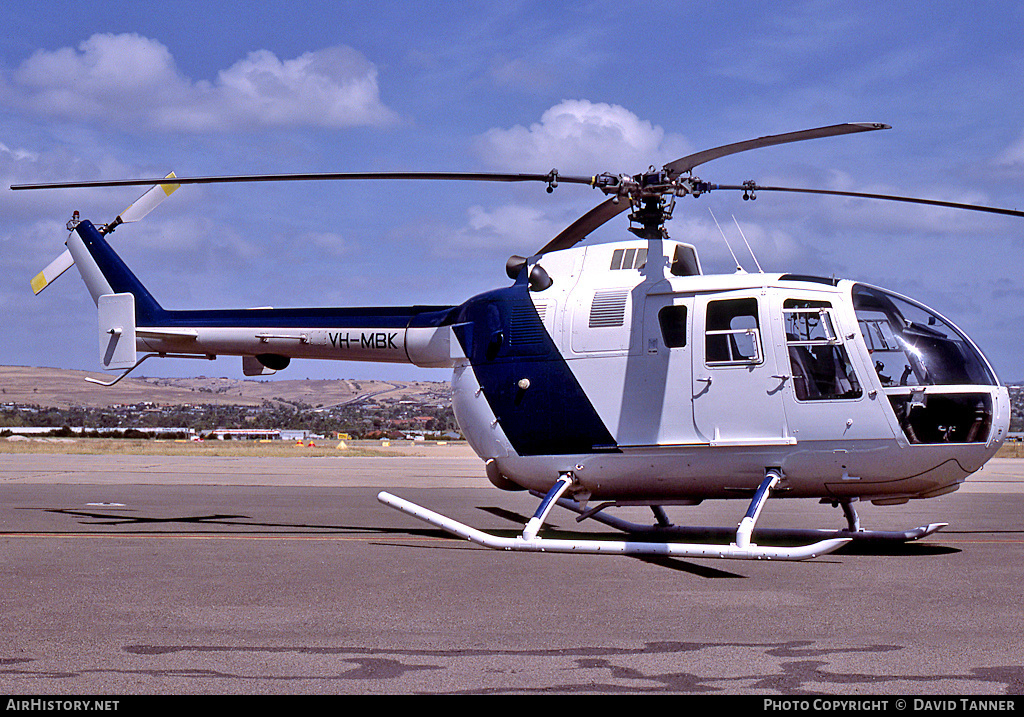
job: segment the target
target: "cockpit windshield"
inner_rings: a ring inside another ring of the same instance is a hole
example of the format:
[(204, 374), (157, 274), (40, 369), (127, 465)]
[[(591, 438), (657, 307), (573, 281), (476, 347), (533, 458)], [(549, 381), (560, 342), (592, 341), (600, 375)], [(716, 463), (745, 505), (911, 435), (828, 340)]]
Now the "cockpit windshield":
[(939, 316), (923, 306), (876, 288), (857, 284), (852, 289), (853, 302), (860, 329), (883, 386), (972, 385), (997, 385), (996, 378), (985, 360), (966, 337)]

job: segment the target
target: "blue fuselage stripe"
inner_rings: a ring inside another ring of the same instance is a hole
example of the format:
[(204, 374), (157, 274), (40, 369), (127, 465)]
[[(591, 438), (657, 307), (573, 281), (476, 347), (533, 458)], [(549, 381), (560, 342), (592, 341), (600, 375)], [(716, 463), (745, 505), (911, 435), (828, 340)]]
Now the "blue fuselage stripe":
[(519, 455), (557, 455), (617, 451), (615, 441), (544, 326), (531, 299), (525, 281), (520, 281), (511, 287), (494, 291), (475, 297), (459, 307), (455, 333), (470, 362), (489, 405), (503, 432)]

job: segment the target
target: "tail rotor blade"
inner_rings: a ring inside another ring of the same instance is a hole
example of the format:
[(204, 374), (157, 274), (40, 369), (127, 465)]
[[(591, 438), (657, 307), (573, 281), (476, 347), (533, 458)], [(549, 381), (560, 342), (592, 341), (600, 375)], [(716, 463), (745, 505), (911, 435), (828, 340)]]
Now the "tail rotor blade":
[(69, 249), (65, 251), (55, 259), (30, 281), (34, 294), (38, 295), (39, 293), (74, 264), (74, 260)]
[[(141, 220), (160, 204), (169, 196), (181, 186), (176, 183), (155, 184), (138, 199), (120, 214), (110, 225), (110, 230), (123, 223), (129, 223)], [(165, 179), (174, 179), (176, 175), (172, 172), (166, 175)]]

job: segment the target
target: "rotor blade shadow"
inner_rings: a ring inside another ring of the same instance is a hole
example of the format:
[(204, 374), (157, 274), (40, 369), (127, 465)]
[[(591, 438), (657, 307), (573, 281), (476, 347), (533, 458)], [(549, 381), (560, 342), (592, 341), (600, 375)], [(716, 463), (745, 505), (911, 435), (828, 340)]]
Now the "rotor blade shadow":
[[(281, 535), (293, 535), (300, 532), (316, 535), (354, 534), (409, 535), (423, 537), (452, 537), (440, 529), (426, 528), (390, 528), (369, 526), (258, 522), (251, 520), (247, 515), (219, 514), (163, 518), (142, 516), (131, 516), (70, 509), (41, 509), (46, 512), (77, 517), (81, 525), (118, 527), (123, 526), (141, 526), (152, 527), (166, 525), (199, 526), (252, 529), (243, 532), (260, 532), (271, 535), (281, 531)], [(164, 533), (168, 531), (154, 530), (131, 530), (130, 534)]]

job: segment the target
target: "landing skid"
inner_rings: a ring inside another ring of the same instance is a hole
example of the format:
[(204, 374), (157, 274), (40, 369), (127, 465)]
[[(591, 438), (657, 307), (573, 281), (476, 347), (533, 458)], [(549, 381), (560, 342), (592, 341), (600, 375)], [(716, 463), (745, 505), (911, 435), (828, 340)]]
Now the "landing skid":
[[(948, 523), (932, 523), (927, 525), (902, 531), (887, 531), (856, 529), (831, 530), (827, 529), (774, 529), (764, 528), (755, 530), (757, 538), (768, 538), (774, 540), (821, 540), (831, 538), (843, 538), (856, 542), (908, 542), (928, 536), (948, 526)], [(585, 516), (626, 533), (646, 536), (665, 535), (707, 539), (717, 539), (735, 533), (735, 529), (726, 527), (699, 527), (664, 524), (660, 520), (658, 525), (647, 525), (629, 521), (599, 512)], [(574, 500), (559, 499), (557, 505), (583, 516), (585, 512)]]
[(847, 536), (823, 539), (809, 545), (790, 547), (761, 546), (750, 542), (753, 526), (770, 490), (781, 477), (777, 472), (769, 471), (751, 503), (746, 515), (734, 531), (735, 540), (728, 544), (708, 544), (665, 542), (554, 539), (538, 537), (538, 533), (552, 507), (557, 504), (574, 480), (572, 474), (563, 474), (555, 485), (544, 497), (537, 511), (524, 528), (522, 534), (513, 538), (497, 536), (481, 531), (386, 492), (379, 493), (378, 498), (382, 503), (452, 534), (487, 548), (512, 551), (594, 554), (638, 555), (671, 557), (742, 559), (753, 560), (804, 560), (831, 553), (851, 541)]

